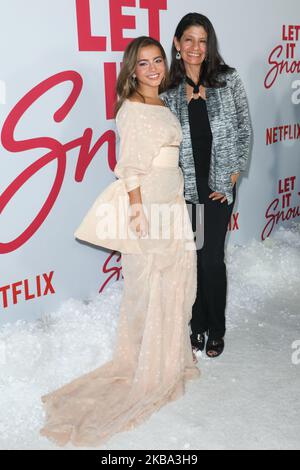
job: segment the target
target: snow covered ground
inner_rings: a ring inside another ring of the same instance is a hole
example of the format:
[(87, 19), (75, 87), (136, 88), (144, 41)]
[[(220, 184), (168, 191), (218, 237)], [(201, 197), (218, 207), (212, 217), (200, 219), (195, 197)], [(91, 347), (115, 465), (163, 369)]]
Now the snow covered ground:
[[(102, 449), (183, 449), (300, 449), (300, 224), (290, 229), (280, 228), (275, 235), (264, 243), (254, 241), (245, 247), (229, 246), (227, 253), (229, 281), (226, 346), (223, 355), (217, 359), (209, 359), (204, 355), (198, 359), (202, 375), (199, 380), (189, 383), (184, 397), (166, 406), (133, 431), (116, 435)], [(37, 322), (28, 323), (6, 324), (0, 331), (0, 449), (55, 449), (54, 445), (38, 434), (43, 421), (43, 412), (40, 396), (99, 366), (111, 358), (122, 291), (122, 282), (116, 282), (89, 303), (70, 299), (62, 305), (59, 311), (46, 315)]]

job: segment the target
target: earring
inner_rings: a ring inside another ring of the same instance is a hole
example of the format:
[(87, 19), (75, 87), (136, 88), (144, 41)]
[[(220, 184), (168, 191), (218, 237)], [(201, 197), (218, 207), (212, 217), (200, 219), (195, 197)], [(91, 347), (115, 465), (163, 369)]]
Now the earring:
[(178, 60), (182, 59), (181, 58), (181, 54), (180, 51), (177, 51), (176, 58)]
[(133, 74), (130, 78), (133, 86), (135, 87), (137, 85), (137, 81), (136, 74)]

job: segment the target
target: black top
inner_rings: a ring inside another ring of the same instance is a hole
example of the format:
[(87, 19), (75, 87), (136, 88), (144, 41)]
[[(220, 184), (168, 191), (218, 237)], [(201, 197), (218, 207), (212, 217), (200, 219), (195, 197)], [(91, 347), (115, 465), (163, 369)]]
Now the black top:
[(196, 179), (199, 177), (208, 177), (211, 157), (212, 137), (211, 129), (207, 112), (206, 101), (200, 97), (199, 99), (191, 99), (188, 106), (189, 114), (189, 119), (191, 136), (193, 153), (195, 164)]

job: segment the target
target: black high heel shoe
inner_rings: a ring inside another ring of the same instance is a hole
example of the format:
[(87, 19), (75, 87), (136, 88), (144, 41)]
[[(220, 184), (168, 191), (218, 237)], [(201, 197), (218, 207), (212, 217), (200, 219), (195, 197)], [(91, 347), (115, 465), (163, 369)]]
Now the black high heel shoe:
[(191, 342), (192, 348), (194, 352), (201, 351), (203, 351), (205, 347), (205, 333), (197, 333), (199, 334), (194, 334), (190, 335)]
[(206, 353), (208, 357), (213, 358), (217, 357), (221, 355), (224, 349), (225, 344), (224, 342), (224, 338), (219, 338), (221, 339), (208, 339), (206, 346)]

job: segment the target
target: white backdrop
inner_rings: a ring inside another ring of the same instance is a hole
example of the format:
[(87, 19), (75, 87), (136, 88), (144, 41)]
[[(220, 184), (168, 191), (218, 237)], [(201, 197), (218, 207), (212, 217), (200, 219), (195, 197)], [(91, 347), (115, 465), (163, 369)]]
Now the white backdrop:
[[(300, 112), (300, 27), (295, 20), (300, 17), (300, 0), (254, 0), (250, 1), (232, 0), (202, 2), (198, 0), (73, 0), (0, 0), (0, 134), (0, 323), (24, 319), (30, 320), (57, 308), (62, 301), (70, 297), (87, 299), (121, 276), (119, 255), (79, 243), (72, 234), (97, 196), (114, 178), (113, 170), (116, 156), (114, 123), (111, 112), (114, 82), (128, 38), (150, 33), (160, 39), (169, 56), (175, 27), (182, 16), (190, 11), (197, 11), (208, 16), (214, 24), (219, 40), (222, 55), (228, 64), (236, 67), (244, 82), (249, 101), (254, 134), (254, 140), (248, 170), (241, 180), (229, 237), (229, 243), (245, 243), (253, 238), (263, 239), (272, 234), (278, 225), (299, 221), (300, 169), (299, 160)], [(98, 142), (98, 148), (92, 153), (93, 146)]]

